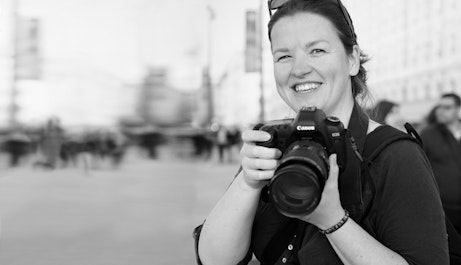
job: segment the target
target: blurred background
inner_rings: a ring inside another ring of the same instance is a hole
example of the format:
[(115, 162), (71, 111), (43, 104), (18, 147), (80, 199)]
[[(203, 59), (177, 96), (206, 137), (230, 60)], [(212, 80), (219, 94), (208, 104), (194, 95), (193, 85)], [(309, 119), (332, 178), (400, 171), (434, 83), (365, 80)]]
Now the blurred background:
[[(192, 229), (201, 223), (228, 185), (239, 166), (238, 156), (241, 130), (255, 123), (294, 115), (276, 94), (266, 25), (269, 19), (266, 0), (177, 0), (0, 0), (0, 215), (1, 219), (0, 264), (194, 264)], [(372, 96), (362, 103), (370, 110), (382, 102), (390, 103), (389, 116), (381, 120), (399, 127), (405, 120), (421, 128), (440, 95), (449, 92), (461, 93), (461, 2), (457, 0), (366, 0), (343, 0), (351, 15), (361, 47), (372, 59), (366, 64)]]

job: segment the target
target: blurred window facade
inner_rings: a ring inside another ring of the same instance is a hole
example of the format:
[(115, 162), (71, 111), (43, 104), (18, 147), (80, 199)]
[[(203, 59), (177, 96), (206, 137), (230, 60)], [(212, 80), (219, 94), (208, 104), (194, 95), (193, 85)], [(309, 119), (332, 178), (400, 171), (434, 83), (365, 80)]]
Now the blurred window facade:
[[(361, 47), (372, 59), (365, 65), (369, 73), (368, 84), (372, 92), (374, 101), (386, 99), (409, 105), (415, 104), (429, 108), (432, 104), (420, 104), (424, 102), (434, 103), (441, 93), (452, 92), (460, 92), (461, 78), (461, 55), (459, 51), (461, 46), (461, 31), (457, 28), (461, 23), (461, 5), (459, 0), (408, 0), (404, 1), (394, 0), (381, 1), (377, 0), (345, 0), (345, 5), (349, 10), (353, 19)], [(408, 117), (409, 121), (417, 117)]]

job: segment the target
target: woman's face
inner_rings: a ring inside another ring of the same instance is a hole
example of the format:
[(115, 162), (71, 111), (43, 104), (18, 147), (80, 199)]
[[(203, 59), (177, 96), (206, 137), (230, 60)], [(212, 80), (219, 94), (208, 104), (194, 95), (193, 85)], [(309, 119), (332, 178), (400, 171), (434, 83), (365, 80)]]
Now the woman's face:
[(357, 75), (359, 68), (359, 61), (358, 48), (354, 47), (353, 55), (347, 55), (334, 26), (329, 20), (319, 15), (305, 12), (282, 18), (274, 24), (271, 34), (275, 78), (278, 92), (282, 98), (293, 110), (298, 111), (305, 106), (315, 106), (322, 109), (329, 115), (337, 115), (345, 105), (353, 103), (353, 99), (350, 76)]

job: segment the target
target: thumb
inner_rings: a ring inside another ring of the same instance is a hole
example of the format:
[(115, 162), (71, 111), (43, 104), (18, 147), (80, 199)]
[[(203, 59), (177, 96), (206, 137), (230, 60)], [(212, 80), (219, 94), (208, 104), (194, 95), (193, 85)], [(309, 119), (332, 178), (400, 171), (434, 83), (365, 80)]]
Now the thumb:
[(327, 180), (325, 185), (327, 185), (331, 187), (332, 188), (336, 188), (338, 187), (338, 183), (339, 169), (337, 162), (337, 154), (332, 154), (331, 156), (330, 154), (329, 161), (330, 167), (328, 180)]

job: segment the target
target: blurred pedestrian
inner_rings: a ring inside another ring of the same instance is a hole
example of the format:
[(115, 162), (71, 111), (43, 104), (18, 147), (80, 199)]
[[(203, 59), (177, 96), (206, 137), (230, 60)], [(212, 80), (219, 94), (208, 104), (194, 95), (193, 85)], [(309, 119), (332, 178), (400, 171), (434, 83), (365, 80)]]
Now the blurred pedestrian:
[(108, 153), (108, 155), (110, 158), (112, 167), (115, 168), (119, 168), (124, 157), (128, 144), (128, 143), (127, 139), (125, 135), (119, 131), (115, 131), (113, 132), (109, 132), (106, 136), (105, 140)]
[(140, 147), (146, 151), (148, 158), (153, 159), (157, 159), (158, 157), (158, 148), (162, 141), (162, 135), (160, 131), (156, 127), (149, 125), (143, 128), (142, 127), (139, 137), (139, 143)]
[(229, 148), (228, 146), (229, 159), (230, 163), (234, 161), (234, 154), (238, 153), (239, 148), (240, 150), (241, 144), (241, 134), (240, 130), (237, 126), (234, 126), (230, 127), (227, 134)]
[(437, 107), (437, 105), (433, 107), (426, 116), (417, 127), (418, 131), (420, 132), (426, 128), (427, 127), (435, 124), (438, 123), (437, 112), (438, 105)]
[(437, 121), (433, 124), (425, 128), (421, 133), (424, 144), (425, 151), (431, 163), (439, 188), (442, 201), (447, 217), (451, 220), (460, 235), (461, 233), (461, 123), (459, 115), (461, 107), (461, 100), (459, 96), (453, 93), (442, 95), (438, 104), (434, 111), (434, 116)]
[(209, 160), (210, 157), (212, 152), (213, 146), (213, 142), (210, 130), (204, 129), (199, 131), (194, 135), (193, 134), (192, 139), (194, 147), (194, 153), (195, 157), (200, 158), (207, 160)]
[(229, 153), (228, 155), (229, 149), (229, 145), (228, 130), (225, 126), (221, 125), (217, 133), (217, 140), (216, 138), (217, 143), (219, 158), (219, 162), (224, 164), (224, 160), (226, 156), (228, 160), (229, 158)]
[(64, 130), (61, 128), (59, 118), (50, 118), (42, 132), (40, 142), (40, 148), (43, 160), (35, 164), (46, 168), (53, 169), (57, 166), (57, 163), (61, 153), (61, 149), (64, 138)]
[(404, 130), (404, 122), (400, 114), (400, 108), (398, 104), (394, 102), (386, 100), (380, 100), (376, 105), (372, 112), (374, 120), (379, 123), (389, 125), (401, 130)]
[(22, 158), (28, 154), (30, 150), (30, 146), (31, 142), (30, 138), (20, 129), (13, 129), (7, 136), (4, 145), (5, 151), (10, 155), (10, 159), (9, 164), (11, 167), (15, 167), (19, 165)]

